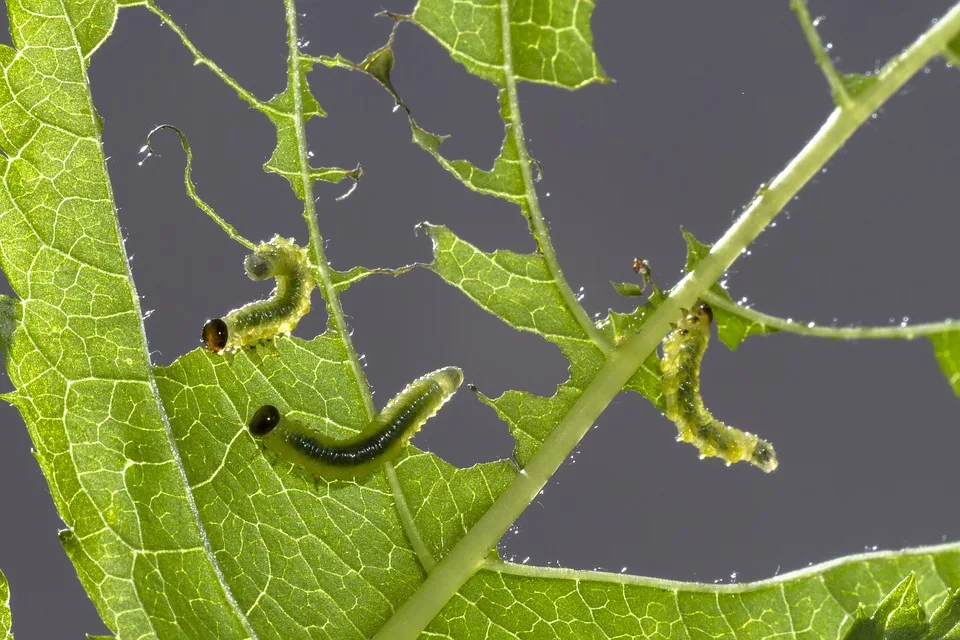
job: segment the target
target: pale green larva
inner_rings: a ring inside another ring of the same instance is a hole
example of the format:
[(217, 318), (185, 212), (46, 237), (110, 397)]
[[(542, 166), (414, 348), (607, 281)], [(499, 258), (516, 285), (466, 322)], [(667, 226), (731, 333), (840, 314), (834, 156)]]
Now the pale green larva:
[(276, 287), (269, 298), (253, 302), (232, 311), (222, 318), (211, 319), (203, 326), (202, 337), (205, 346), (217, 353), (232, 351), (242, 347), (253, 346), (276, 335), (292, 331), (300, 320), (310, 309), (310, 297), (315, 285), (315, 278), (308, 259), (306, 249), (298, 246), (291, 240), (276, 236), (269, 241), (261, 244), (244, 261), (245, 270), (250, 280), (261, 281), (272, 277), (276, 279)]
[(676, 424), (679, 431), (678, 439), (696, 445), (703, 457), (720, 457), (728, 463), (747, 461), (768, 473), (777, 468), (778, 462), (772, 445), (753, 434), (728, 426), (713, 417), (704, 404), (699, 391), (700, 366), (709, 338), (709, 328), (713, 315), (709, 305), (701, 302), (685, 315), (663, 342), (662, 383), (667, 407), (666, 416)]
[(251, 434), (282, 460), (296, 464), (314, 476), (326, 479), (348, 479), (369, 475), (398, 456), (416, 432), (451, 398), (463, 381), (463, 372), (457, 367), (445, 367), (415, 380), (389, 402), (371, 422), (354, 437), (338, 440), (321, 435), (309, 426), (286, 417), (273, 405), (264, 405), (255, 412), (248, 425)]

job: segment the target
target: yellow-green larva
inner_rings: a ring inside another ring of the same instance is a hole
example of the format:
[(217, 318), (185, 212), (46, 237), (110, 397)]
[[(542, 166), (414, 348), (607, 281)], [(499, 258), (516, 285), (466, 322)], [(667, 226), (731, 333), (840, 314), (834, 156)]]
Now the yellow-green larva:
[(276, 287), (269, 298), (253, 302), (230, 312), (226, 316), (206, 321), (202, 331), (202, 340), (207, 347), (216, 353), (232, 351), (242, 347), (253, 346), (278, 334), (290, 332), (310, 309), (310, 297), (315, 285), (315, 279), (305, 249), (298, 246), (291, 240), (276, 236), (269, 241), (261, 244), (244, 261), (245, 270), (250, 280), (261, 281), (272, 277), (276, 279)]
[(713, 417), (704, 404), (699, 391), (700, 366), (709, 338), (709, 329), (713, 315), (709, 305), (701, 302), (684, 316), (663, 342), (662, 383), (667, 407), (666, 416), (676, 424), (679, 431), (678, 440), (694, 444), (700, 451), (702, 457), (720, 457), (729, 464), (741, 461), (747, 461), (768, 473), (777, 468), (778, 462), (772, 445), (753, 434), (728, 426)]
[(311, 427), (286, 417), (273, 405), (264, 405), (255, 412), (248, 425), (252, 435), (282, 460), (296, 464), (315, 476), (326, 479), (349, 479), (368, 475), (379, 469), (383, 464), (396, 458), (416, 432), (451, 398), (463, 381), (463, 372), (457, 367), (445, 367), (415, 380), (389, 402), (371, 422), (355, 436), (339, 440), (320, 435)]

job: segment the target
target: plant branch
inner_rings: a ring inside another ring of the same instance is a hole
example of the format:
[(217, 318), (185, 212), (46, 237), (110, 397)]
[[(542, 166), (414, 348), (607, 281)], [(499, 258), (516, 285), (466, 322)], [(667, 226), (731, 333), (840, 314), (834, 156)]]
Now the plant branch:
[(712, 307), (719, 308), (752, 322), (781, 331), (805, 336), (849, 340), (871, 339), (906, 340), (960, 330), (960, 322), (949, 319), (942, 322), (884, 327), (880, 326), (853, 326), (845, 327), (825, 326), (773, 316), (742, 306), (708, 290), (701, 295), (701, 299), (709, 303)]
[(513, 70), (509, 0), (500, 0), (501, 27), (504, 62), (503, 67), (505, 87), (510, 115), (510, 123), (508, 135), (512, 135), (517, 150), (518, 162), (524, 185), (526, 208), (532, 232), (548, 268), (568, 308), (586, 333), (595, 344), (605, 352), (609, 352), (612, 346), (595, 325), (573, 292), (563, 274), (541, 211), (531, 168), (532, 160), (527, 149), (520, 112), (516, 78)]
[(802, 30), (813, 53), (816, 63), (821, 69), (830, 87), (835, 105), (842, 107), (848, 107), (852, 104), (852, 100), (841, 77), (830, 58), (819, 34), (816, 29), (817, 23), (811, 19), (805, 0), (791, 0), (790, 8), (796, 15)]
[(319, 230), (307, 144), (306, 127), (304, 115), (300, 50), (298, 44), (298, 27), (295, 0), (284, 0), (289, 55), (288, 64), (288, 84), (294, 103), (293, 123), (297, 140), (298, 158), (303, 191), (303, 217), (309, 230), (311, 252), (318, 283), (327, 306), (329, 326), (338, 333), (347, 353), (352, 372), (365, 404), (368, 419), (372, 419), (376, 413), (370, 388), (351, 337), (324, 247), (324, 240)]
[(748, 244), (754, 240), (808, 180), (813, 177), (869, 116), (895, 93), (960, 31), (960, 4), (956, 4), (946, 15), (880, 71), (876, 83), (866, 89), (848, 106), (835, 109), (818, 132), (801, 151), (751, 203), (700, 263), (678, 283), (669, 296), (634, 335), (612, 352), (595, 377), (529, 462), (477, 523), (437, 565), (417, 592), (400, 607), (374, 637), (381, 640), (413, 640), (424, 630), (450, 599), (482, 565), (489, 551), (539, 492), (603, 411), (670, 330), (670, 324), (680, 316), (682, 308), (689, 308), (733, 263)]
[(152, 147), (152, 136), (160, 130), (170, 130), (176, 133), (186, 157), (184, 172), (184, 180), (186, 193), (200, 210), (206, 213), (230, 238), (252, 251), (256, 248), (255, 244), (240, 234), (235, 227), (222, 218), (211, 206), (198, 196), (195, 185), (192, 180), (192, 164), (193, 156), (189, 142), (185, 134), (177, 127), (168, 124), (164, 124), (156, 127), (148, 133), (144, 149), (150, 155), (160, 155), (154, 153)]

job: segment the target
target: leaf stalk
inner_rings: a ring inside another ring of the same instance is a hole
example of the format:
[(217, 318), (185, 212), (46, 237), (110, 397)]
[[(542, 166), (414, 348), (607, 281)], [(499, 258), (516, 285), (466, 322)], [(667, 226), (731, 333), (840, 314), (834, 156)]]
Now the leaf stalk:
[(791, 0), (790, 8), (796, 15), (803, 32), (813, 53), (816, 63), (821, 69), (830, 87), (835, 104), (840, 107), (845, 108), (850, 107), (853, 102), (841, 77), (828, 54), (816, 27), (816, 23), (812, 20), (805, 0)]
[(805, 336), (843, 340), (878, 339), (895, 340), (912, 340), (919, 337), (925, 337), (953, 331), (960, 331), (960, 322), (949, 319), (941, 322), (894, 326), (851, 326), (847, 327), (821, 326), (811, 323), (776, 317), (738, 304), (708, 290), (701, 295), (701, 299), (716, 307), (755, 323), (784, 332)]

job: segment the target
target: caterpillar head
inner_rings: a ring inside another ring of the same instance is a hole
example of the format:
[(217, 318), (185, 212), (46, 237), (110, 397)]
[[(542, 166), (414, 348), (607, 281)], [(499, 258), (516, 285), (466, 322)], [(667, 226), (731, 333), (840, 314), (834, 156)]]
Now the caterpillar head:
[(273, 276), (276, 272), (276, 261), (272, 256), (261, 253), (254, 253), (246, 256), (244, 260), (244, 267), (247, 274), (250, 279), (256, 281), (264, 280)]
[(705, 317), (708, 324), (713, 321), (713, 313), (711, 308), (706, 302), (698, 302), (693, 311), (696, 315)]
[(226, 323), (220, 318), (209, 320), (204, 324), (202, 331), (202, 340), (206, 347), (216, 353), (220, 352), (227, 346), (229, 330)]
[(256, 437), (261, 437), (267, 435), (276, 427), (280, 420), (281, 415), (277, 408), (271, 405), (264, 405), (255, 412), (249, 423), (248, 427), (252, 435)]
[(778, 465), (778, 461), (772, 445), (765, 441), (759, 439), (751, 455), (750, 461), (767, 473), (774, 471)]
[(713, 313), (711, 307), (705, 302), (699, 301), (687, 315), (687, 319), (691, 320), (702, 328), (707, 329), (712, 322), (713, 318)]

